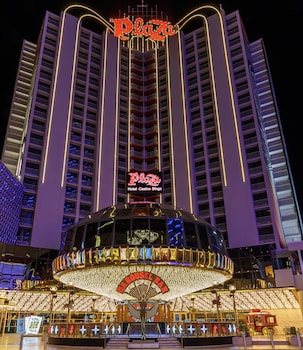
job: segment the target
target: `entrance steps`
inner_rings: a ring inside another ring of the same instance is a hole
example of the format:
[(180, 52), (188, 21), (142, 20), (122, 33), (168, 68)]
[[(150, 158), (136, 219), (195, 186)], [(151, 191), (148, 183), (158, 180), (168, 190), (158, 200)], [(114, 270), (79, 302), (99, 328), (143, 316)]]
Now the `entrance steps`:
[(111, 349), (126, 349), (128, 348), (128, 344), (129, 340), (128, 337), (121, 337), (117, 338), (110, 338), (106, 345), (106, 348)]
[(160, 337), (159, 339), (158, 337), (159, 346), (160, 348), (173, 349), (181, 349), (182, 347), (181, 343), (178, 338), (174, 337)]
[(137, 339), (133, 339), (133, 340), (128, 342), (128, 349), (159, 349), (159, 343), (157, 339), (149, 339), (143, 340)]
[(118, 337), (116, 338), (110, 338), (106, 345), (106, 348), (111, 349), (152, 349), (156, 348), (174, 349), (181, 349), (182, 347), (180, 342), (177, 338), (173, 337), (160, 337), (156, 339), (148, 339), (144, 340), (136, 339), (131, 339), (131, 340), (127, 337)]

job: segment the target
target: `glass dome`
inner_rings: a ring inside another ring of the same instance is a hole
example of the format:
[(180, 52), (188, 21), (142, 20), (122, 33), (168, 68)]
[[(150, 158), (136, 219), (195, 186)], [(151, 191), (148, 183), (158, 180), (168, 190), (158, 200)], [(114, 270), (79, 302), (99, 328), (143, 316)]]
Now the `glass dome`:
[(73, 226), (68, 230), (64, 244), (63, 253), (77, 249), (124, 246), (127, 245), (134, 246), (147, 245), (210, 250), (227, 256), (227, 252), (222, 234), (216, 229), (204, 220), (188, 212), (178, 208), (175, 209), (168, 205), (148, 202), (130, 202), (132, 203), (114, 205), (103, 209), (90, 215), (77, 224)]
[(60, 255), (53, 262), (53, 272), (54, 278), (65, 284), (106, 296), (120, 301), (133, 300), (168, 300), (210, 287), (215, 284), (220, 284), (233, 277), (234, 264), (227, 255), (223, 238), (220, 232), (205, 221), (186, 211), (166, 205), (149, 202), (134, 202), (130, 203), (114, 205), (92, 214), (71, 227), (67, 232)]

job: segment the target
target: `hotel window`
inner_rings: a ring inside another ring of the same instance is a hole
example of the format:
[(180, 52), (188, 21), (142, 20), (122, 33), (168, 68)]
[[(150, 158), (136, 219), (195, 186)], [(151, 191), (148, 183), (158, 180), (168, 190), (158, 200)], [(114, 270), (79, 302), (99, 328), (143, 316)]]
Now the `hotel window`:
[(92, 192), (88, 190), (82, 189), (81, 190), (81, 194), (80, 196), (81, 200), (88, 201), (90, 201), (92, 197)]
[[(86, 123), (86, 131), (89, 132), (94, 133), (96, 131), (96, 127), (95, 124), (90, 123)], [(89, 139), (88, 138), (88, 137), (89, 136), (85, 137), (85, 140)], [(87, 144), (86, 141), (85, 143)]]
[(202, 214), (202, 213), (207, 214), (209, 211), (209, 204), (207, 203), (202, 203), (204, 204), (199, 204), (198, 209), (199, 207), (199, 213)]
[(42, 150), (31, 147), (29, 147), (28, 152), (28, 158), (30, 159), (37, 160), (41, 160), (41, 151)]
[(71, 136), (71, 140), (79, 142), (81, 141), (81, 133), (79, 132), (72, 131)]
[(26, 165), (26, 172), (27, 174), (38, 175), (39, 173), (39, 164), (38, 164), (27, 162)]
[(88, 99), (88, 106), (93, 109), (97, 109), (97, 101), (91, 100), (93, 99)]
[(84, 151), (84, 155), (85, 157), (93, 159), (94, 157), (94, 150), (92, 149), (85, 148)]
[(199, 91), (198, 92), (198, 87), (194, 87), (194, 88), (189, 90), (189, 95), (190, 97), (195, 96), (197, 95)]
[(83, 164), (83, 169), (84, 171), (92, 173), (93, 171), (93, 164), (87, 161), (84, 161)]
[(38, 90), (40, 90), (44, 92), (49, 93), (50, 91), (50, 84), (48, 84), (44, 82), (42, 82), (40, 81), (38, 85)]
[(30, 242), (31, 234), (31, 230), (29, 229), (23, 229), (19, 228), (18, 230), (17, 237), (17, 242), (28, 243)]
[(69, 226), (74, 224), (74, 220), (73, 218), (65, 217), (64, 216), (62, 223), (63, 226)]
[[(98, 86), (98, 80), (94, 78), (93, 79), (90, 75), (89, 82), (89, 84), (93, 86)], [(85, 81), (85, 76), (84, 79), (81, 79)]]
[(25, 176), (23, 183), (25, 190), (34, 190), (35, 192), (37, 185), (37, 181), (36, 179), (26, 178)]
[[(99, 48), (97, 48), (93, 46), (92, 49), (92, 53), (95, 54), (100, 55), (101, 53), (101, 49)], [(99, 64), (99, 59), (97, 58), (94, 59), (94, 56), (92, 56), (92, 62), (98, 64)]]
[(193, 57), (188, 57), (186, 60), (186, 64), (189, 65), (194, 62), (195, 62), (195, 56), (191, 56)]
[(96, 112), (95, 112), (88, 110), (87, 113), (87, 119), (91, 120), (92, 121), (96, 121)]
[(202, 147), (198, 147), (200, 148), (195, 148), (194, 151), (194, 158), (197, 159), (195, 158), (200, 158), (204, 156), (204, 152)]
[(54, 51), (46, 48), (44, 48), (43, 54), (46, 56), (53, 58), (55, 57), (55, 55)]
[(35, 204), (35, 196), (33, 195), (28, 194), (24, 194), (23, 197), (22, 202), (22, 206), (25, 207), (29, 208), (33, 208)]
[(80, 204), (80, 214), (84, 216), (88, 215), (91, 211), (91, 207), (88, 205), (84, 204)]
[(125, 182), (124, 181), (122, 182), (118, 182), (118, 191), (121, 192), (125, 191)]
[[(91, 58), (91, 62), (96, 65), (99, 65), (100, 63), (100, 59), (97, 57), (92, 56)], [(97, 48), (93, 48), (93, 52), (97, 54), (98, 56), (100, 53), (100, 49)]]
[(71, 168), (75, 169), (79, 169), (79, 160), (77, 159), (69, 158), (68, 163), (68, 167)]
[(44, 105), (46, 105), (48, 102), (48, 96), (43, 95), (39, 93), (38, 95), (37, 93), (37, 96), (36, 101)]
[(75, 203), (66, 201), (64, 205), (64, 213), (74, 214), (75, 212)]
[(80, 146), (72, 144), (70, 144), (69, 151), (70, 154), (75, 155), (80, 155)]
[(34, 112), (35, 116), (45, 119), (46, 117), (46, 108), (44, 107), (40, 107), (36, 105), (35, 107), (35, 111)]
[(202, 161), (195, 162), (195, 169), (197, 172), (200, 171), (205, 171), (205, 162), (204, 160), (200, 160)]
[(73, 119), (72, 126), (73, 127), (77, 128), (82, 129), (82, 121), (75, 119)]
[(40, 77), (46, 80), (51, 80), (52, 74), (51, 72), (46, 71), (42, 68), (40, 73)]
[[(49, 25), (52, 25), (57, 27), (59, 24), (59, 20), (56, 18), (50, 16), (48, 19)], [(49, 26), (48, 29), (50, 29)]]
[[(94, 146), (95, 142), (95, 137), (89, 135), (85, 135), (85, 143), (86, 145), (90, 145)], [(88, 124), (87, 125), (88, 127)]]
[(89, 186), (89, 187), (91, 186), (93, 181), (92, 182), (92, 177), (87, 175), (82, 175), (82, 185)]
[(65, 194), (66, 198), (75, 199), (77, 195), (77, 189), (73, 187), (67, 186), (65, 192)]
[(206, 185), (206, 174), (202, 174), (197, 176), (196, 177), (196, 184), (197, 186), (201, 186)]
[(192, 127), (192, 132), (200, 132), (202, 131), (202, 127), (200, 122), (197, 122), (193, 124)]

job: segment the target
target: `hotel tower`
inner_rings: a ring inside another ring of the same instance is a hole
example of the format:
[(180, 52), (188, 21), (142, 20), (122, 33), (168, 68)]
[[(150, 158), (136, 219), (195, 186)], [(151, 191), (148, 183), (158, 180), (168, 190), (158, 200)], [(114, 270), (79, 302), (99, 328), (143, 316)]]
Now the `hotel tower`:
[[(90, 214), (112, 205), (136, 201), (148, 201), (171, 205), (203, 218), (222, 233), (233, 260), (254, 256), (265, 267), (272, 261), (279, 279), (279, 270), (292, 266), (294, 274), (301, 274), (302, 224), (273, 87), (268, 60), (262, 38), (251, 43), (246, 34), (239, 12), (225, 13), (224, 9), (202, 5), (174, 23), (158, 9), (142, 4), (134, 8), (128, 7), (125, 15), (114, 18), (103, 18), (102, 13), (82, 5), (71, 5), (59, 14), (46, 12), (37, 43), (24, 40), (21, 53), (2, 156), (2, 163), (23, 183), (24, 193), (16, 244), (24, 246), (60, 250), (61, 239), (69, 226), (78, 222)], [(128, 182), (130, 178), (144, 184), (152, 178), (162, 182), (160, 190), (141, 193), (129, 190)], [(278, 284), (283, 285), (283, 276)]]

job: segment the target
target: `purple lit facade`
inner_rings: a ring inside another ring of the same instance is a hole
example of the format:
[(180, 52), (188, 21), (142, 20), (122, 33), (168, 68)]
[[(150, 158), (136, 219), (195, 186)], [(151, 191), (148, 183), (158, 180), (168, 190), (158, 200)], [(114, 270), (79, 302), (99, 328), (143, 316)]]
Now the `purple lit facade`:
[[(60, 15), (47, 12), (38, 43), (24, 41), (3, 151), (2, 161), (13, 174), (20, 177), (25, 189), (17, 242), (23, 245), (59, 250), (62, 234), (69, 227), (90, 214), (108, 206), (143, 199), (126, 192), (125, 180), (129, 171), (161, 172), (163, 192), (146, 199), (182, 208), (202, 218), (221, 231), (228, 249), (233, 250), (250, 247), (257, 255), (270, 257), (269, 246), (276, 255), (275, 268), (281, 271), (280, 257), (292, 262), (287, 245), (302, 241), (302, 223), (288, 160), (266, 54), (263, 41), (249, 42), (238, 11), (228, 14), (221, 9), (206, 6), (195, 11), (202, 19), (193, 23), (188, 17), (180, 20), (177, 33), (157, 42), (144, 37), (131, 37), (123, 42), (113, 35), (113, 23), (101, 16), (88, 20), (100, 25), (98, 31), (88, 29), (87, 18), (83, 21), (73, 15), (76, 5)], [(140, 16), (145, 22), (152, 17), (159, 17), (157, 11), (140, 6)], [(83, 14), (91, 14), (90, 8), (82, 7)], [(129, 14), (136, 17), (137, 9), (129, 9)], [(300, 271), (301, 257), (298, 266), (293, 266), (294, 270)], [(18, 120), (18, 132), (14, 126)]]

